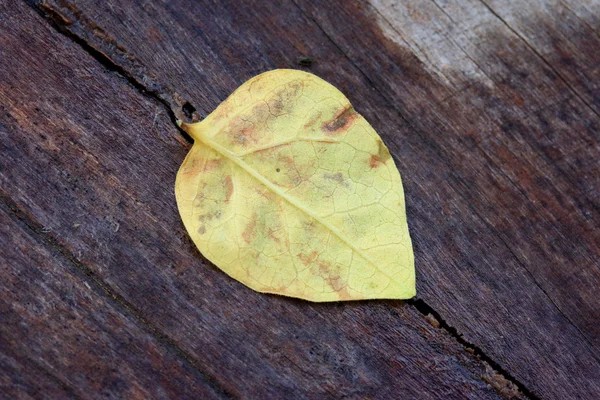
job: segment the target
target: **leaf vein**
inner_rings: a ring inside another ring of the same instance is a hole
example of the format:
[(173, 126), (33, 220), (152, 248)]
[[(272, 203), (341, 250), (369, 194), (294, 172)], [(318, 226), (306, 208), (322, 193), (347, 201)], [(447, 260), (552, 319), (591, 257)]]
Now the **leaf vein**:
[(239, 156), (221, 145), (215, 142), (205, 135), (200, 133), (199, 138), (203, 143), (222, 155), (244, 170), (273, 192), (312, 218), (334, 234), (357, 254), (366, 261), (371, 264), (374, 268), (392, 281), (396, 281), (395, 279), (380, 268), (374, 260), (355, 245), (339, 230), (299, 203), (292, 197), (278, 188), (271, 182), (239, 158)]

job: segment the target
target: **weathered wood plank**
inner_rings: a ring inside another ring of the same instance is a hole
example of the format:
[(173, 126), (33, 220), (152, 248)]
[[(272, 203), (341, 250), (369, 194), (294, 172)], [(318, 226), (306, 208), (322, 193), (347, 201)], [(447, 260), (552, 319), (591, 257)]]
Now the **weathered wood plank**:
[[(161, 104), (143, 96), (118, 76), (107, 71), (73, 42), (55, 32), (31, 10), (18, 6), (2, 9), (0, 60), (0, 130), (3, 156), (0, 161), (0, 181), (21, 218), (36, 229), (38, 241), (68, 255), (85, 281), (99, 284), (103, 289), (97, 293), (126, 306), (127, 311), (117, 317), (134, 326), (123, 330), (133, 337), (144, 337), (134, 332), (140, 322), (153, 333), (148, 340), (165, 340), (180, 352), (180, 357), (202, 370), (224, 394), (243, 397), (372, 397), (389, 398), (399, 395), (423, 398), (499, 398), (499, 394), (487, 382), (503, 386), (502, 380), (494, 381), (487, 365), (465, 349), (446, 331), (427, 322), (413, 306), (400, 302), (366, 302), (346, 304), (315, 304), (252, 292), (205, 262), (188, 238), (180, 221), (172, 192), (175, 174), (187, 150)], [(61, 343), (60, 336), (52, 328), (42, 332)], [(95, 312), (110, 314), (120, 310), (117, 306), (104, 312), (94, 306)], [(173, 372), (173, 379), (184, 379), (183, 373)]]
[(594, 33), (598, 36), (600, 36), (600, 31), (597, 26), (600, 26), (600, 3), (596, 0), (563, 0), (559, 3), (579, 18), (581, 22), (589, 26)]
[[(392, 24), (414, 26), (426, 37), (436, 36), (435, 31), (448, 32), (442, 39), (431, 43), (421, 43), (421, 47), (428, 55), (432, 55), (433, 64), (441, 65), (444, 61), (434, 55), (460, 54), (463, 61), (446, 64), (446, 70), (460, 80), (462, 85), (471, 89), (459, 93), (456, 99), (480, 110), (489, 124), (481, 124), (481, 128), (490, 131), (489, 125), (496, 125), (502, 131), (500, 136), (509, 136), (512, 142), (521, 146), (525, 145), (542, 173), (562, 176), (573, 188), (557, 186), (560, 192), (569, 196), (570, 203), (586, 212), (586, 208), (598, 208), (600, 204), (598, 190), (600, 179), (593, 169), (598, 152), (598, 115), (590, 105), (591, 97), (586, 98), (579, 93), (594, 92), (595, 79), (591, 79), (587, 86), (577, 90), (564, 76), (571, 74), (593, 77), (598, 74), (588, 64), (595, 65), (593, 48), (584, 21), (577, 25), (582, 28), (572, 34), (573, 42), (571, 49), (574, 57), (587, 57), (568, 73), (552, 66), (546, 59), (559, 56), (554, 52), (544, 56), (479, 0), (431, 3), (430, 11), (437, 24), (430, 27), (396, 8), (389, 13), (388, 19)], [(539, 22), (530, 24), (538, 27), (542, 36), (542, 27), (550, 23), (542, 11)], [(408, 8), (422, 11), (424, 2), (417, 6), (407, 3)], [(520, 174), (511, 174), (511, 180), (518, 182), (523, 179)], [(376, 1), (386, 12), (385, 1)], [(403, 28), (397, 28), (393, 33), (402, 35)], [(518, 148), (513, 147), (510, 152), (519, 155)], [(561, 181), (553, 175), (549, 175), (552, 181)], [(568, 26), (571, 21), (563, 21), (563, 26)]]
[[(53, 2), (41, 9), (56, 12), (67, 20), (65, 28), (82, 38), (129, 72), (132, 78), (150, 85), (183, 116), (181, 95), (206, 115), (239, 84), (256, 73), (276, 67), (293, 67), (302, 54), (315, 59), (312, 70), (347, 92), (358, 110), (366, 116), (389, 144), (405, 180), (410, 221), (416, 245), (420, 295), (457, 328), (536, 392), (550, 398), (598, 395), (597, 302), (593, 294), (598, 284), (597, 255), (600, 242), (597, 231), (599, 178), (594, 174), (599, 122), (529, 48), (479, 2), (408, 2), (406, 16), (391, 9), (392, 4), (378, 3), (379, 11), (349, 3), (298, 2), (304, 13), (289, 1), (270, 2), (259, 7), (241, 2), (212, 4), (171, 2), (168, 7), (153, 5), (132, 12), (130, 3), (82, 0)], [(382, 22), (382, 15), (393, 20)]]
[(590, 2), (589, 7), (594, 9), (585, 10), (586, 2), (582, 1), (579, 5), (568, 5), (575, 2), (556, 0), (538, 0), (523, 2), (513, 0), (509, 1), (485, 0), (486, 5), (512, 30), (524, 40), (570, 87), (575, 94), (580, 97), (585, 104), (600, 115), (600, 35), (598, 29), (600, 25), (599, 17), (600, 9), (600, 1)]
[(0, 393), (4, 398), (15, 399), (27, 399), (40, 398), (49, 399), (68, 398), (75, 397), (73, 391), (68, 386), (25, 355), (19, 354), (15, 354), (14, 349), (9, 348), (3, 340), (0, 344), (0, 369), (2, 372), (0, 379)]
[[(409, 17), (414, 9), (423, 10), (422, 4), (403, 3), (406, 9), (392, 8), (388, 2), (377, 3), (388, 19), (382, 23), (393, 23), (393, 35), (402, 36), (412, 29), (425, 37), (434, 36), (436, 31), (457, 32), (430, 45), (421, 44), (420, 48), (433, 60), (436, 54), (462, 54), (463, 59), (446, 66), (447, 71), (454, 69), (455, 85), (465, 88), (451, 99), (443, 117), (449, 122), (453, 121), (472, 138), (497, 169), (501, 169), (515, 186), (493, 200), (500, 200), (510, 209), (521, 208), (520, 220), (490, 221), (499, 231), (521, 262), (557, 305), (596, 347), (600, 342), (600, 332), (596, 321), (599, 315), (593, 292), (600, 279), (597, 266), (593, 261), (599, 250), (600, 239), (596, 231), (598, 189), (593, 172), (600, 149), (597, 142), (599, 122), (593, 112), (572, 94), (568, 86), (545, 67), (545, 63), (482, 4), (475, 2), (445, 2), (439, 10), (435, 4), (425, 11), (437, 21), (434, 27)], [(584, 239), (573, 245), (573, 235), (582, 235)], [(552, 267), (570, 264), (578, 265), (578, 269)], [(519, 243), (525, 231), (532, 239)], [(548, 241), (554, 244), (554, 249), (547, 248)], [(469, 106), (460, 108), (460, 102)], [(501, 58), (494, 58), (500, 52)]]
[(70, 265), (70, 261), (58, 251), (41, 242), (27, 225), (15, 216), (9, 217), (10, 209), (3, 203), (0, 209), (0, 271), (2, 275), (0, 305), (0, 366), (2, 371), (0, 398), (15, 399), (28, 397), (53, 399), (66, 397), (85, 398), (98, 397), (138, 399), (157, 398), (215, 398), (219, 396), (195, 369), (127, 316), (127, 311), (108, 298), (97, 285)]
[[(595, 292), (600, 280), (600, 273), (597, 262), (600, 240), (596, 229), (598, 218), (598, 182), (592, 171), (597, 169), (599, 120), (539, 58), (478, 2), (455, 2), (436, 13), (436, 3), (403, 2), (385, 5), (376, 12), (365, 10), (364, 14), (377, 23), (370, 38), (369, 23), (357, 25), (357, 10), (349, 6), (327, 12), (315, 5), (309, 11), (330, 33), (340, 32), (338, 43), (382, 93), (393, 93), (389, 101), (399, 100), (401, 112), (417, 127), (423, 123), (449, 164), (468, 184), (458, 186), (461, 193), (444, 192), (440, 200), (463, 198), (472, 206), (471, 210), (487, 222), (488, 228), (505, 251), (497, 252), (493, 247), (482, 257), (471, 253), (459, 271), (476, 270), (486, 276), (483, 280), (491, 291), (483, 296), (485, 312), (474, 311), (471, 304), (438, 299), (439, 286), (457, 280), (449, 275), (427, 276), (424, 298), (462, 332), (501, 362), (514, 368), (516, 375), (537, 393), (547, 397), (598, 396), (598, 358), (598, 302)], [(412, 76), (410, 57), (396, 45), (375, 60), (356, 49), (371, 48), (391, 37), (377, 33), (383, 31), (381, 17), (390, 22), (393, 41), (407, 37), (414, 39), (425, 53), (443, 55), (463, 52), (463, 60), (445, 65), (446, 73), (459, 83), (457, 92), (452, 86), (436, 84), (437, 76), (427, 81), (419, 72)], [(507, 287), (497, 286), (507, 283), (497, 271), (511, 271), (510, 259), (517, 261), (515, 272), (524, 269), (526, 280)], [(502, 299), (505, 311), (494, 312), (489, 302), (509, 293), (515, 297)], [(524, 295), (537, 292), (541, 295), (539, 301), (522, 301)], [(541, 302), (548, 304), (553, 311), (540, 318)], [(562, 348), (558, 357), (547, 349), (548, 342)], [(483, 319), (492, 322), (497, 317), (502, 325), (478, 324)], [(564, 317), (562, 324), (549, 329), (548, 321), (555, 321)], [(586, 173), (590, 176), (592, 191), (583, 183)], [(588, 362), (580, 363), (576, 358), (587, 352)], [(469, 74), (464, 64), (468, 64), (480, 74)], [(470, 283), (465, 281), (451, 290), (461, 290)], [(355, 30), (342, 30), (351, 23), (355, 24)], [(579, 350), (574, 351), (571, 344), (579, 342)]]
[[(546, 69), (544, 61), (479, 2), (444, 2), (442, 9), (428, 9), (439, 25), (422, 35), (433, 36), (434, 30), (447, 31), (457, 30), (456, 34), (425, 49), (431, 53), (462, 53), (466, 58), (447, 67), (456, 69), (459, 84), (467, 88), (455, 99), (478, 108), (480, 115), (466, 109), (460, 114), (472, 117), (473, 122), (461, 121), (461, 128), (478, 139), (478, 145), (495, 165), (506, 174), (515, 187), (503, 200), (512, 200), (512, 210), (518, 198), (534, 206), (521, 212), (522, 221), (502, 223), (490, 219), (523, 265), (529, 270), (543, 289), (596, 348), (600, 343), (600, 331), (596, 321), (599, 316), (597, 302), (593, 294), (600, 281), (599, 268), (593, 261), (599, 251), (600, 238), (594, 228), (597, 220), (598, 185), (592, 183), (592, 190), (588, 191), (587, 184), (595, 179), (586, 179), (586, 171), (593, 175), (600, 149), (597, 143), (599, 119), (556, 75)], [(402, 35), (403, 26), (416, 25), (421, 31), (431, 29), (415, 19), (408, 18), (406, 10), (393, 9), (383, 1), (379, 6), (393, 25), (395, 34)], [(466, 62), (480, 72), (479, 76), (466, 77)], [(533, 238), (519, 244), (524, 232), (529, 232)], [(492, 62), (497, 53), (501, 53), (501, 66)], [(497, 144), (490, 143), (491, 135), (497, 135), (501, 141)], [(573, 235), (583, 235), (584, 239), (573, 244)], [(513, 66), (524, 65), (520, 74), (515, 73)], [(578, 269), (556, 267), (570, 264), (578, 265)], [(490, 44), (489, 36), (494, 36), (495, 44)], [(547, 247), (548, 242), (553, 243), (554, 250)], [(449, 122), (456, 117), (444, 116)]]

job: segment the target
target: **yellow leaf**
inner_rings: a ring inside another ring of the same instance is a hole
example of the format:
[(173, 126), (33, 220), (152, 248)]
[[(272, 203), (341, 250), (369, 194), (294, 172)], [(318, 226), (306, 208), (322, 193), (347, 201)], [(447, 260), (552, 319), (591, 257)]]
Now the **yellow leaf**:
[(254, 77), (240, 87), (202, 122), (180, 125), (196, 141), (178, 173), (175, 188), (179, 211), (190, 236), (204, 256), (232, 277), (257, 291), (301, 298), (312, 301), (333, 301), (383, 298), (404, 299), (416, 295), (413, 253), (406, 220), (404, 198), (400, 175), (388, 150), (370, 124), (353, 109), (347, 98), (333, 86), (312, 74), (295, 70), (274, 70)]

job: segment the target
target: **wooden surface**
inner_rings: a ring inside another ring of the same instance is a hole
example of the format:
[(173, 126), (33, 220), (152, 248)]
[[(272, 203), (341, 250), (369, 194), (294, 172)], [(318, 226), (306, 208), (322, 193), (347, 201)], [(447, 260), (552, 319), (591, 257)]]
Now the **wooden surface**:
[[(107, 397), (118, 398), (503, 398), (591, 399), (600, 397), (600, 233), (600, 144), (600, 3), (596, 0), (529, 1), (461, 0), (335, 2), (277, 0), (272, 2), (17, 0), (0, 3), (1, 264), (0, 331), (0, 395), (7, 398)], [(412, 301), (317, 304), (255, 293), (221, 273), (195, 250), (178, 216), (173, 193), (174, 177), (191, 143), (174, 125), (174, 118), (201, 119), (246, 79), (272, 68), (302, 68), (319, 75), (342, 90), (385, 140), (404, 179), (409, 224), (415, 247), (418, 297)]]

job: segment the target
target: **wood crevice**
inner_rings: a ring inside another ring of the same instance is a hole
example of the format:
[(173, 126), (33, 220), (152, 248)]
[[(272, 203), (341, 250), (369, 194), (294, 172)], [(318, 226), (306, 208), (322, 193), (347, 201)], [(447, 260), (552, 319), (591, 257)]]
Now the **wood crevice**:
[[(36, 0), (22, 0), (44, 19), (58, 32), (66, 37), (78, 45), (96, 61), (109, 71), (119, 74), (121, 76), (142, 95), (155, 101), (163, 106), (169, 118), (187, 142), (192, 143), (194, 142), (177, 124), (178, 119), (167, 99), (157, 90), (149, 88), (125, 68), (105, 53), (91, 44), (68, 28), (70, 24), (69, 19), (58, 12), (44, 1)], [(197, 109), (187, 101), (184, 101), (182, 107), (182, 113), (187, 116), (191, 114)]]
[(436, 311), (422, 299), (418, 297), (405, 301), (414, 307), (428, 320), (434, 319), (436, 325), (441, 329), (451, 336), (470, 353), (482, 361), (490, 365), (493, 370), (500, 374), (508, 381), (515, 386), (522, 395), (533, 400), (539, 400), (538, 396), (530, 390), (520, 381), (511, 374), (498, 363), (491, 358), (477, 345), (469, 341), (454, 327), (448, 324), (440, 315), (437, 311)]

